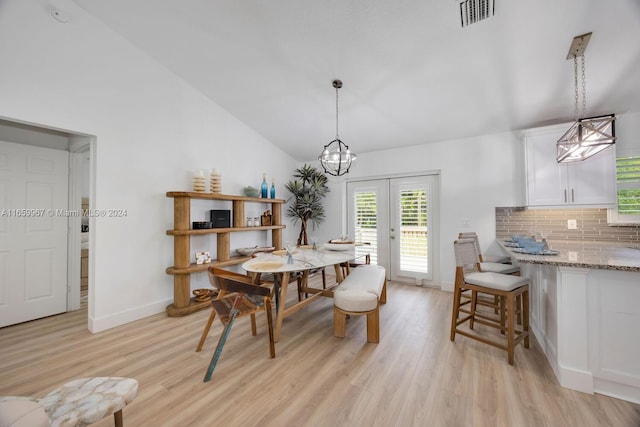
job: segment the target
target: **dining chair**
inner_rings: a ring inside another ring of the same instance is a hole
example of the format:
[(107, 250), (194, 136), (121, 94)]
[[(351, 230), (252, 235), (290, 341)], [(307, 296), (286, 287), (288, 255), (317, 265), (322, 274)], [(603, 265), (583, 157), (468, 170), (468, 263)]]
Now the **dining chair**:
[[(520, 341), (524, 341), (524, 347), (529, 349), (529, 279), (524, 277), (491, 272), (481, 272), (479, 258), (474, 239), (459, 239), (453, 242), (456, 261), (456, 268), (450, 339), (454, 342), (456, 333), (465, 336), (507, 351), (509, 365), (514, 365), (514, 348)], [(500, 302), (500, 309), (497, 317), (491, 313), (483, 313), (477, 309), (476, 299), (479, 293), (498, 297)], [(476, 323), (494, 328), (501, 332), (506, 334), (506, 346), (503, 342), (492, 339), (473, 330)], [(522, 306), (522, 325), (518, 328), (516, 324), (516, 296), (521, 296)], [(462, 293), (468, 290), (472, 292), (471, 300), (463, 300)], [(468, 330), (459, 327), (468, 321)]]
[[(307, 287), (309, 283), (304, 283), (304, 276), (305, 275), (301, 274), (297, 276), (298, 294), (298, 302), (305, 298), (308, 298), (308, 292), (305, 291), (305, 287)], [(326, 276), (325, 267), (319, 267), (317, 268), (311, 269), (308, 271), (307, 280), (313, 277), (319, 273), (321, 274), (322, 288), (326, 290)]]
[(255, 314), (263, 310), (266, 314), (269, 344), (269, 350), (271, 358), (275, 358), (275, 349), (273, 329), (271, 297), (273, 290), (266, 286), (261, 286), (253, 283), (254, 279), (248, 276), (211, 266), (207, 271), (212, 285), (219, 290), (218, 298), (211, 301), (212, 310), (204, 329), (197, 347), (196, 352), (201, 351), (215, 317), (217, 316), (223, 325), (223, 329), (203, 382), (209, 381), (215, 368), (234, 322), (237, 317), (251, 316), (252, 335), (257, 335), (255, 319)]
[[(370, 254), (368, 253), (364, 256), (364, 260), (360, 258), (355, 259), (349, 262), (341, 263), (340, 265), (342, 272), (343, 277), (346, 277), (350, 273), (350, 269), (353, 268), (364, 265), (370, 265)], [(365, 242), (361, 245), (371, 245), (371, 242)]]

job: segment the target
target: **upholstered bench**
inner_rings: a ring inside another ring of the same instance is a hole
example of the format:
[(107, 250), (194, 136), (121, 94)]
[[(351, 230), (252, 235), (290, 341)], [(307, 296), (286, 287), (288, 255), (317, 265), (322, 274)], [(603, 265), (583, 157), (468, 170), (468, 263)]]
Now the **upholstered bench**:
[(94, 377), (73, 380), (54, 390), (41, 399), (36, 399), (29, 397), (0, 397), (0, 426), (25, 427), (47, 426), (66, 427), (85, 426), (96, 422), (113, 413), (115, 425), (119, 427), (123, 426), (122, 409), (138, 395), (138, 383), (136, 379), (115, 377)]
[(363, 265), (352, 270), (341, 283), (334, 292), (334, 336), (344, 338), (346, 330), (346, 321), (347, 315), (367, 315), (367, 342), (379, 343), (379, 303), (386, 303), (386, 273), (383, 267), (376, 265)]

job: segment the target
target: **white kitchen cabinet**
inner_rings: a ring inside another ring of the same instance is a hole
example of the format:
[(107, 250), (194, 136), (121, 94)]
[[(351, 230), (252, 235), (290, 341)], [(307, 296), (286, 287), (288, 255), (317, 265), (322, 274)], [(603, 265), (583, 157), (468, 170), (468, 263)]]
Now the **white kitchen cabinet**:
[(556, 163), (556, 142), (569, 128), (571, 123), (527, 130), (523, 134), (525, 149), (526, 186), (527, 206), (543, 206), (547, 207), (558, 206), (581, 206), (616, 207), (616, 197), (615, 147), (608, 148), (588, 159), (580, 162)]
[(598, 393), (634, 402), (640, 402), (640, 343), (637, 326), (640, 319), (640, 309), (637, 302), (640, 297), (639, 275), (638, 271), (619, 271), (611, 269), (583, 268), (521, 263), (521, 274), (530, 279), (530, 327), (561, 386), (591, 394)]

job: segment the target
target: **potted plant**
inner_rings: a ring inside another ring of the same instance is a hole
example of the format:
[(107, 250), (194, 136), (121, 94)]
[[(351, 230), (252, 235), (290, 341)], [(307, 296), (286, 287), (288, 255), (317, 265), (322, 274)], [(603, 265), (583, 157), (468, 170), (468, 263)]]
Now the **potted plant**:
[(287, 217), (292, 218), (294, 223), (301, 222), (301, 228), (297, 240), (297, 245), (308, 244), (308, 238), (307, 233), (309, 220), (313, 223), (314, 227), (324, 222), (325, 216), (324, 207), (322, 203), (323, 199), (329, 191), (327, 184), (328, 180), (324, 173), (314, 167), (306, 165), (296, 169), (293, 175), (294, 179), (288, 182), (285, 187), (292, 195), (293, 200), (286, 212)]

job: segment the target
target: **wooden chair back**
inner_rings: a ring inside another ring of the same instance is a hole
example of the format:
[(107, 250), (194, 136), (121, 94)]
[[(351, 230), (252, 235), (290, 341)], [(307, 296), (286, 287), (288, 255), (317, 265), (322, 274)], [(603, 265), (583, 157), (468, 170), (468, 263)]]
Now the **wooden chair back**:
[(483, 257), (480, 246), (479, 241), (478, 235), (474, 232), (460, 232), (458, 236), (458, 239), (474, 239), (475, 241), (476, 250), (478, 255), (479, 262), (483, 262)]
[(473, 238), (462, 238), (454, 241), (454, 249), (456, 261), (456, 266), (463, 269), (464, 272), (477, 271), (481, 271), (480, 266), (480, 259), (477, 244), (477, 240)]
[(270, 296), (272, 291), (270, 288), (254, 284), (254, 279), (248, 276), (211, 266), (208, 270), (208, 273), (211, 285), (226, 294), (235, 292), (253, 295)]

